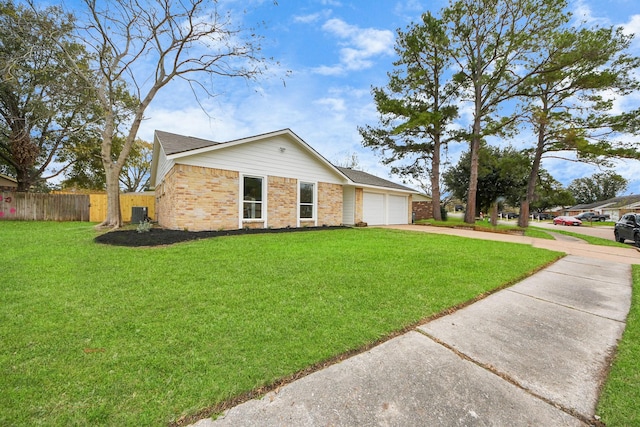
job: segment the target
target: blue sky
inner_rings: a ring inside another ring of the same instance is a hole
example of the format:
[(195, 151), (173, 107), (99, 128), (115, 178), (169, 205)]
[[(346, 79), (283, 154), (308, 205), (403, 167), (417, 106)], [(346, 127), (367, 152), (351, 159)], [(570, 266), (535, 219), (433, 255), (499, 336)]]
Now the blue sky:
[[(369, 0), (278, 0), (278, 6), (270, 0), (235, 1), (225, 0), (232, 7), (247, 7), (247, 14), (235, 14), (233, 19), (241, 19), (246, 27), (264, 20), (265, 26), (258, 31), (265, 36), (262, 45), (267, 56), (272, 56), (281, 64), (272, 67), (269, 75), (257, 82), (224, 79), (217, 82), (215, 98), (201, 99), (199, 106), (189, 89), (178, 83), (166, 87), (158, 95), (147, 111), (147, 117), (138, 136), (151, 142), (155, 129), (220, 141), (235, 139), (285, 128), (289, 128), (332, 162), (342, 162), (355, 153), (363, 170), (396, 181), (397, 177), (390, 176), (388, 167), (381, 165), (379, 157), (369, 149), (363, 148), (357, 127), (377, 123), (377, 115), (370, 91), (372, 86), (384, 86), (394, 58), (395, 31), (417, 21), (422, 13), (428, 10), (437, 13), (447, 2), (442, 0), (373, 1)], [(626, 32), (638, 34), (633, 44), (633, 53), (640, 56), (640, 3), (636, 0), (570, 0), (569, 10), (574, 14), (574, 19), (600, 25), (623, 25)], [(542, 164), (566, 187), (572, 179), (589, 176), (598, 170), (593, 167), (570, 162), (549, 159)], [(640, 161), (624, 161), (617, 164), (615, 171), (631, 181), (626, 193), (640, 194)], [(617, 99), (615, 108), (620, 110), (640, 107), (640, 94), (633, 94), (625, 99)], [(449, 147), (444, 159), (455, 164), (461, 151), (468, 149), (464, 143)], [(285, 70), (291, 70), (291, 75), (285, 78)]]

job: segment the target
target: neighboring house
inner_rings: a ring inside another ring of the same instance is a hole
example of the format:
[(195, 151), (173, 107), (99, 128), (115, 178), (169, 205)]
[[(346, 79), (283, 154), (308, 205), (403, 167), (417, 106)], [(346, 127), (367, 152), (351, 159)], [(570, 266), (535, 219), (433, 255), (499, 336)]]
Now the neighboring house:
[(17, 180), (6, 175), (2, 174), (0, 174), (0, 191), (14, 191), (18, 188)]
[(213, 230), (247, 228), (282, 228), (289, 227), (349, 225), (365, 222), (369, 225), (404, 224), (411, 222), (411, 201), (414, 190), (360, 171), (334, 166), (289, 129), (226, 142), (217, 142), (160, 131), (155, 131), (150, 185), (156, 194), (156, 218), (160, 226), (172, 229)]
[(577, 215), (583, 212), (595, 212), (599, 214), (605, 214), (609, 215), (612, 221), (618, 221), (625, 213), (640, 213), (640, 195), (626, 195), (592, 203), (590, 204), (583, 204), (574, 206), (567, 209), (567, 215)]

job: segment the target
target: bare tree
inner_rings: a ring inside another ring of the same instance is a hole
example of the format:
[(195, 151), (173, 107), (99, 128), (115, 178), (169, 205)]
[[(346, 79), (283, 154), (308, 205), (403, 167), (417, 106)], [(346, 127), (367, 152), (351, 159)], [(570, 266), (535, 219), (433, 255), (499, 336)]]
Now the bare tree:
[[(230, 13), (222, 13), (219, 8), (219, 1), (193, 0), (172, 1), (168, 0), (114, 0), (107, 2), (92, 0), (83, 0), (88, 12), (87, 24), (78, 32), (89, 50), (96, 56), (94, 70), (76, 69), (87, 81), (96, 81), (96, 95), (103, 110), (104, 124), (101, 130), (101, 159), (106, 172), (107, 218), (99, 227), (119, 228), (122, 224), (119, 199), (119, 177), (128, 157), (147, 108), (159, 91), (175, 79), (181, 79), (189, 83), (195, 94), (199, 88), (210, 96), (218, 92), (214, 86), (217, 77), (237, 77), (249, 80), (255, 79), (266, 70), (267, 59), (261, 56), (260, 37), (256, 33), (235, 24)], [(114, 136), (124, 136), (124, 145), (117, 156), (112, 149)], [(203, 83), (203, 77), (210, 80), (209, 84)]]

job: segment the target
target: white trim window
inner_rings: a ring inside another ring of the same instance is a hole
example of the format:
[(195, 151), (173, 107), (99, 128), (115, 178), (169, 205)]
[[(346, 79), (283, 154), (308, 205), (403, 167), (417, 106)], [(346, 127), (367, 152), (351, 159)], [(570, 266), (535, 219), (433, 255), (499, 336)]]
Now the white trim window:
[(311, 220), (315, 219), (316, 205), (316, 184), (309, 182), (300, 182), (299, 185), (299, 212), (298, 212), (300, 220)]
[(242, 181), (242, 220), (260, 220), (264, 219), (265, 194), (264, 187), (265, 178), (257, 176), (243, 176)]

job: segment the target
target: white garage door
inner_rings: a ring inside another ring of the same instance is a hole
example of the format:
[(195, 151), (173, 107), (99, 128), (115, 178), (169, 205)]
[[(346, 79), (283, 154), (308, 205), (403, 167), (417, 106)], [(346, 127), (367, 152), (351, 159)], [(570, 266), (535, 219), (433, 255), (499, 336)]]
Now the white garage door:
[(388, 195), (388, 224), (408, 224), (408, 199), (406, 196)]
[(408, 224), (408, 200), (407, 196), (389, 195), (378, 193), (374, 193), (364, 192), (363, 197), (363, 219), (367, 224), (372, 225), (403, 224)]
[(373, 193), (363, 192), (363, 221), (370, 225), (384, 225), (385, 223), (384, 194)]

